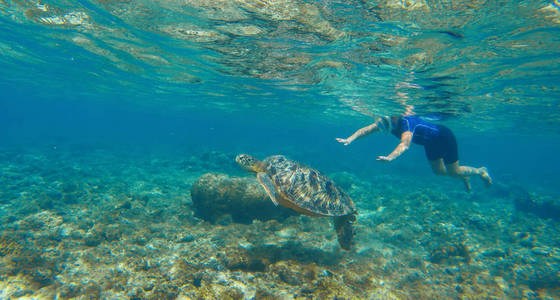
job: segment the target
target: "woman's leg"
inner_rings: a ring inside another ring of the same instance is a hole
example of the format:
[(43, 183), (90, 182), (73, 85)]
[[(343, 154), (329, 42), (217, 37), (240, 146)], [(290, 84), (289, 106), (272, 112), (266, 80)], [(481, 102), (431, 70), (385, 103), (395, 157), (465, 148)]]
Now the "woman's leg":
[(485, 183), (488, 187), (492, 184), (492, 180), (488, 173), (487, 169), (485, 167), (477, 168), (472, 167), (468, 166), (460, 166), (458, 161), (450, 164), (445, 165), (449, 176), (461, 178), (464, 180), (466, 185), (468, 185), (467, 189), (470, 190), (470, 185), (468, 182), (468, 178), (472, 175), (478, 175)]
[(440, 158), (441, 159), (429, 160), (429, 162), (434, 173), (438, 175), (446, 175), (447, 171), (442, 159)]
[(485, 167), (477, 168), (472, 167), (468, 166), (459, 166), (459, 162), (457, 161), (454, 163), (445, 165), (442, 159), (437, 159), (435, 160), (430, 160), (429, 162), (434, 173), (438, 175), (454, 177), (463, 179), (467, 191), (471, 192), (471, 187), (469, 179), (470, 175), (479, 175), (480, 177), (485, 183), (488, 187), (492, 184), (492, 180), (486, 168)]
[[(470, 175), (479, 175), (481, 178), (488, 186), (492, 184), (492, 180), (486, 168), (475, 168), (468, 166), (459, 166), (458, 147), (456, 139), (453, 133), (447, 127), (439, 125), (438, 128), (440, 132), (439, 139), (431, 144), (425, 146), (426, 154), (435, 173), (441, 175), (445, 175), (463, 179), (466, 189), (470, 192), (471, 187), (469, 179)], [(442, 159), (434, 159), (437, 157), (442, 157)], [(442, 169), (446, 172), (441, 173)]]
[(446, 165), (444, 163), (443, 159), (438, 159), (434, 160), (429, 160), (430, 166), (431, 164), (432, 169), (435, 174), (445, 176), (449, 176), (463, 179), (466, 188), (469, 193), (471, 191), (471, 187), (469, 179), (469, 175), (458, 175), (456, 172), (456, 168), (458, 168), (458, 162), (452, 164)]

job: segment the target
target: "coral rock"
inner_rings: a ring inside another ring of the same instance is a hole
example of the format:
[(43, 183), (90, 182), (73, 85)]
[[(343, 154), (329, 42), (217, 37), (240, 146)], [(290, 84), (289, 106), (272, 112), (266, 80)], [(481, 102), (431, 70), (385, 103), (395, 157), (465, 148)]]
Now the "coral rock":
[(197, 216), (214, 223), (225, 215), (231, 215), (234, 222), (245, 223), (250, 223), (254, 220), (284, 219), (288, 216), (296, 214), (285, 208), (275, 206), (268, 197), (263, 189), (254, 178), (245, 177), (243, 178), (231, 177), (225, 174), (207, 173), (200, 177), (193, 185), (191, 189), (191, 194), (194, 208)]
[(525, 212), (532, 213), (542, 218), (547, 219), (552, 219), (560, 222), (560, 200), (550, 197), (536, 197), (531, 195), (521, 187), (514, 187), (512, 190), (511, 195), (514, 199), (514, 203), (517, 210)]

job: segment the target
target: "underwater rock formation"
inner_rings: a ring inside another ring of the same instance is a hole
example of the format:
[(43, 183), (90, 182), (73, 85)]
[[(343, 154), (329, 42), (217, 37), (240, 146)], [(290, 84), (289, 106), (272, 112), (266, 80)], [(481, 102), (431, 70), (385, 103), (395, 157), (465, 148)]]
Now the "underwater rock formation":
[(210, 222), (216, 222), (222, 220), (226, 215), (230, 215), (233, 221), (241, 223), (250, 223), (255, 220), (283, 219), (296, 213), (282, 207), (276, 207), (268, 197), (266, 193), (254, 178), (250, 177), (241, 178), (237, 177), (231, 177), (225, 174), (207, 173), (202, 176), (192, 185), (191, 194), (194, 208), (196, 215)]
[(542, 218), (547, 219), (552, 219), (560, 222), (560, 201), (551, 197), (535, 197), (530, 195), (526, 190), (521, 187), (517, 186), (512, 186), (509, 191), (510, 197), (514, 199), (514, 203), (517, 210), (525, 212), (532, 213)]

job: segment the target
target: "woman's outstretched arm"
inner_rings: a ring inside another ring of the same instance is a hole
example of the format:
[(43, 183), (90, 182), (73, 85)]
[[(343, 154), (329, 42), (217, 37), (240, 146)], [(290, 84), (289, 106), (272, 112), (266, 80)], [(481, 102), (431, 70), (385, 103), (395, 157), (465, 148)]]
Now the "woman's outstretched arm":
[(379, 117), (375, 122), (365, 127), (361, 128), (347, 138), (336, 138), (336, 142), (337, 141), (344, 144), (344, 146), (345, 146), (351, 143), (355, 140), (374, 132), (378, 131), (379, 130), (378, 123), (379, 123), (381, 119)]
[(396, 147), (392, 153), (387, 156), (380, 156), (375, 160), (381, 161), (385, 161), (389, 162), (397, 158), (398, 157), (407, 150), (409, 149), (412, 140), (413, 134), (413, 133), (409, 131), (406, 131), (402, 133), (401, 137), (401, 141), (397, 147)]

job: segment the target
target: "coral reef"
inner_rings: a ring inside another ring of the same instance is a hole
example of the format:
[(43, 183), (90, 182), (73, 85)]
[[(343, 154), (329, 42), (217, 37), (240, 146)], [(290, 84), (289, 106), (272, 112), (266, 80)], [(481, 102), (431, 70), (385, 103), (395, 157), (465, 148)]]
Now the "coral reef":
[[(211, 223), (195, 212), (195, 201), (188, 192), (203, 179), (232, 193), (251, 194), (267, 205), (271, 205), (252, 179), (232, 177), (207, 171), (228, 169), (230, 162), (225, 159), (209, 159), (203, 164), (198, 164), (208, 153), (194, 153), (185, 160), (184, 155), (156, 154), (134, 154), (129, 151), (69, 150), (52, 152), (4, 149), (0, 158), (1, 209), (0, 220), (0, 298), (63, 299), (352, 299), (532, 298), (559, 299), (560, 227), (556, 221), (516, 209), (512, 194), (500, 189), (475, 191), (473, 195), (430, 180), (401, 174), (378, 174), (365, 179), (347, 172), (330, 174), (353, 198), (360, 211), (356, 225), (356, 246), (350, 251), (340, 250), (329, 219), (295, 215), (266, 219), (251, 218), (247, 213), (239, 220), (231, 214), (231, 209), (216, 210)], [(210, 157), (230, 157), (234, 154), (211, 153)], [(547, 197), (530, 191), (531, 197)]]

